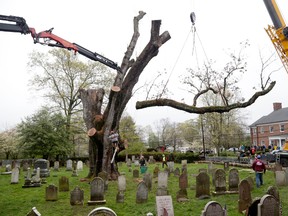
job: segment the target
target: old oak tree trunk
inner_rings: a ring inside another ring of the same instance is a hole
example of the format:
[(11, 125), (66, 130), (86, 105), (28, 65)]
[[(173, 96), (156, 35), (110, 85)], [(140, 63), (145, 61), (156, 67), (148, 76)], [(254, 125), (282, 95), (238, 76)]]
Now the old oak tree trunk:
[[(90, 167), (88, 177), (89, 178), (99, 175), (97, 174), (102, 171), (107, 171), (110, 180), (115, 180), (119, 175), (116, 161), (111, 162), (113, 155), (113, 147), (108, 137), (111, 131), (117, 131), (119, 128), (119, 121), (124, 110), (132, 95), (132, 91), (135, 85), (137, 84), (139, 77), (151, 59), (157, 55), (161, 46), (170, 39), (169, 32), (166, 31), (160, 34), (160, 30), (161, 20), (152, 20), (150, 40), (136, 60), (132, 59), (131, 58), (140, 34), (138, 28), (139, 22), (145, 14), (144, 12), (140, 11), (138, 16), (134, 17), (134, 32), (121, 64), (121, 71), (118, 72), (115, 78), (114, 85), (111, 90), (108, 99), (109, 101), (103, 113), (102, 110), (104, 91), (103, 89), (80, 89), (80, 96), (83, 106), (83, 116), (87, 129), (87, 133), (89, 137), (89, 157)], [(124, 141), (120, 139), (120, 151), (124, 149)]]

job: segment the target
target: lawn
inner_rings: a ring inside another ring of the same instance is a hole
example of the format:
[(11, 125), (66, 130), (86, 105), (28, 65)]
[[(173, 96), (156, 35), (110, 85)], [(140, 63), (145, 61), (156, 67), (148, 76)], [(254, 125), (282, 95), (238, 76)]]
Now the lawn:
[[(0, 216), (25, 216), (35, 206), (42, 216), (87, 216), (90, 211), (99, 206), (88, 206), (87, 203), (90, 199), (90, 185), (86, 182), (81, 182), (80, 179), (86, 176), (88, 172), (88, 168), (84, 166), (84, 170), (79, 172), (79, 177), (72, 177), (72, 171), (65, 171), (64, 167), (58, 172), (51, 170), (50, 175), (47, 179), (47, 184), (42, 184), (42, 187), (28, 188), (22, 188), (24, 181), (24, 172), (20, 172), (20, 179), (19, 184), (10, 184), (11, 180), (11, 175), (0, 175), (0, 201), (1, 205), (0, 212)], [(236, 194), (213, 196), (209, 199), (199, 200), (195, 198), (195, 189), (196, 179), (192, 175), (198, 173), (199, 168), (208, 168), (207, 164), (202, 163), (196, 164), (188, 164), (188, 174), (189, 188), (187, 189), (189, 202), (178, 203), (176, 200), (176, 195), (179, 188), (179, 182), (178, 178), (171, 174), (168, 180), (168, 189), (169, 193), (172, 197), (175, 216), (199, 216), (206, 203), (212, 200), (219, 202), (223, 207), (226, 206), (229, 216), (239, 215), (237, 202), (240, 195)], [(116, 203), (117, 185), (117, 181), (110, 181), (105, 196), (106, 202), (105, 206), (114, 210), (118, 216), (146, 216), (147, 212), (151, 212), (156, 216), (156, 200), (157, 178), (153, 178), (151, 191), (149, 193), (147, 202), (143, 204), (136, 204), (136, 189), (137, 185), (144, 175), (140, 173), (140, 178), (133, 178), (132, 173), (128, 169), (124, 162), (119, 168), (120, 173), (125, 173), (127, 185), (126, 186), (125, 199), (124, 203)], [(84, 206), (70, 206), (70, 192), (64, 192), (58, 192), (58, 201), (45, 201), (45, 189), (50, 184), (58, 185), (60, 176), (65, 176), (69, 177), (70, 191), (71, 191), (77, 186), (84, 190)], [(264, 176), (264, 185), (259, 188), (254, 188), (251, 193), (252, 199), (263, 196), (266, 192), (269, 185), (275, 185), (274, 173), (268, 170)], [(288, 186), (279, 188), (280, 197), (283, 208), (283, 213), (288, 212)], [(239, 168), (239, 172), (240, 180), (251, 175), (254, 179), (254, 174), (251, 169)], [(148, 170), (153, 176), (153, 168), (158, 165), (162, 171), (161, 164), (149, 164)], [(175, 168), (177, 167), (181, 168), (181, 164), (175, 164)], [(218, 168), (223, 168), (223, 165), (214, 165)], [(211, 183), (211, 192), (215, 190)], [(5, 168), (1, 168), (2, 173)]]

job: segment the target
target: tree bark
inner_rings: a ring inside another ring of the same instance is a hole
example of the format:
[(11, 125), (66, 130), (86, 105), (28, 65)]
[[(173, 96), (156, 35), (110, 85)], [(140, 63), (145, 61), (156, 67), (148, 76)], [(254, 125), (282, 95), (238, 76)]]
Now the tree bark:
[[(134, 17), (134, 31), (129, 45), (121, 63), (121, 72), (118, 72), (115, 78), (114, 84), (109, 94), (108, 103), (102, 115), (101, 112), (102, 102), (104, 94), (104, 89), (92, 90), (80, 90), (80, 97), (83, 104), (83, 117), (87, 128), (89, 139), (89, 153), (90, 167), (88, 177), (97, 176), (100, 171), (105, 171), (109, 174), (109, 179), (116, 180), (119, 174), (117, 166), (117, 161), (111, 162), (114, 152), (113, 147), (108, 137), (111, 131), (118, 131), (119, 127), (119, 123), (124, 110), (132, 95), (133, 88), (137, 83), (141, 74), (151, 59), (158, 55), (159, 48), (171, 38), (167, 31), (159, 35), (161, 23), (161, 20), (156, 20), (152, 21), (150, 39), (146, 46), (137, 58), (136, 61), (131, 58), (140, 35), (138, 25), (139, 27), (139, 21), (144, 17), (145, 12), (140, 11), (138, 16)], [(124, 149), (124, 141), (120, 139), (120, 151)]]

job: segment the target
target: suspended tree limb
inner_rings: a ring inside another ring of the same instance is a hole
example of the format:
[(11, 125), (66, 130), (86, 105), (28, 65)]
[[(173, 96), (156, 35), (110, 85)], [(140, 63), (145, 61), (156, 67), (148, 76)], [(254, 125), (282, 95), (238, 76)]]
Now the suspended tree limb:
[(271, 82), (268, 88), (262, 91), (259, 91), (255, 93), (254, 94), (248, 101), (241, 103), (240, 102), (225, 106), (215, 106), (201, 107), (197, 107), (178, 102), (174, 100), (168, 99), (160, 99), (141, 101), (137, 101), (136, 104), (136, 109), (141, 109), (149, 107), (162, 106), (167, 106), (180, 110), (190, 113), (202, 114), (215, 112), (220, 113), (228, 112), (234, 109), (247, 107), (254, 103), (257, 99), (258, 97), (263, 96), (270, 92), (272, 90), (276, 83), (276, 81), (272, 81), (274, 82)]

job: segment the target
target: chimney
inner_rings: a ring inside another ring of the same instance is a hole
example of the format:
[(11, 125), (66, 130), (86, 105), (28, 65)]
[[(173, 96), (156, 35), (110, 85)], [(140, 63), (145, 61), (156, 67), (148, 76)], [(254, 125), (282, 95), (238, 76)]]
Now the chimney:
[(273, 103), (273, 110), (276, 111), (277, 110), (282, 109), (282, 103), (276, 102), (277, 103)]

